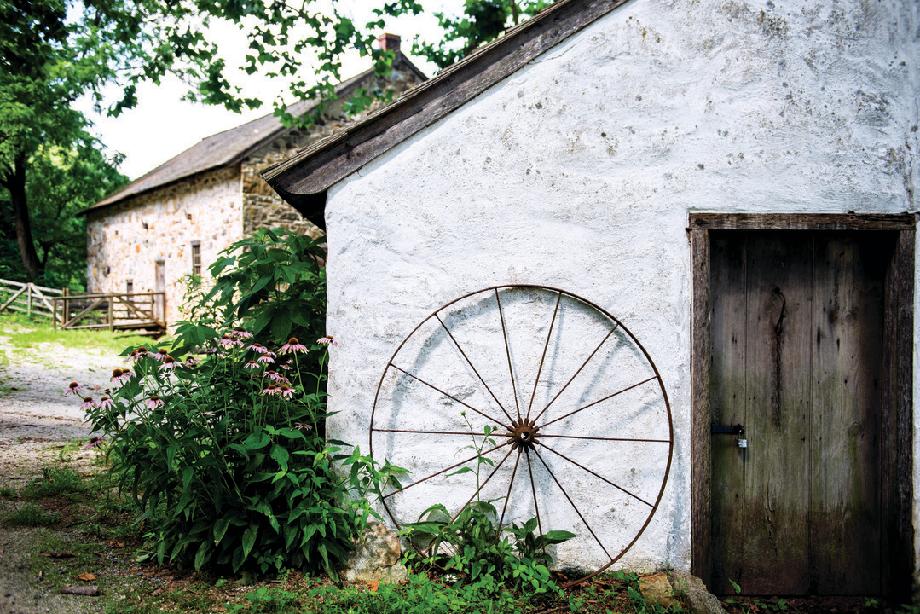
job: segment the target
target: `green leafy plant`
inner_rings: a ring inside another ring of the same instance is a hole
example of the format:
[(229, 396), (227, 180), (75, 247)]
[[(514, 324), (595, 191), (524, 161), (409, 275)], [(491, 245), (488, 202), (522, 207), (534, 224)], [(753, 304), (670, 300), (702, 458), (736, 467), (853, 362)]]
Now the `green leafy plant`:
[[(485, 466), (492, 466), (493, 462), (482, 454), (484, 449), (494, 447), (493, 428), (486, 426), (480, 438), (473, 437), (470, 447), (477, 451), (473, 467), (465, 466), (450, 474), (474, 473), (476, 481), (476, 496), (452, 517), (444, 504), (434, 504), (421, 514), (418, 522), (408, 525), (405, 532), (416, 547), (405, 555), (409, 566), (418, 569), (433, 569), (457, 575), (460, 580), (491, 593), (508, 587), (532, 595), (561, 594), (560, 589), (553, 580), (549, 569), (552, 561), (546, 547), (569, 540), (576, 535), (568, 531), (551, 530), (538, 535), (538, 518), (532, 518), (521, 524), (500, 525), (501, 519), (493, 502), (480, 499), (481, 469)], [(467, 418), (467, 424), (472, 431), (472, 425)]]
[(150, 527), (151, 554), (157, 562), (220, 571), (268, 574), (290, 567), (324, 571), (333, 576), (374, 512), (366, 498), (387, 485), (397, 485), (402, 470), (387, 464), (379, 466), (355, 449), (349, 452), (341, 442), (326, 442), (318, 427), (325, 415), (322, 371), (306, 376), (298, 364), (312, 353), (322, 354), (315, 362), (324, 366), (327, 347), (296, 342), (270, 348), (255, 341), (250, 333), (236, 328), (200, 345), (201, 357), (176, 358), (164, 349), (135, 348), (133, 370), (115, 370), (112, 393), (97, 400), (84, 400), (93, 429), (104, 434), (113, 473), (121, 487), (134, 495)]

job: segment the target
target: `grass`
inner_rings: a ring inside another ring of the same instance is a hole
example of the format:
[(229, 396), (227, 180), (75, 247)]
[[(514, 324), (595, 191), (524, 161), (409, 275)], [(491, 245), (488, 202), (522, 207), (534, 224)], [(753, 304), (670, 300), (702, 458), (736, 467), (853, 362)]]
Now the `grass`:
[(4, 519), (4, 524), (17, 527), (45, 527), (55, 525), (60, 522), (60, 514), (48, 511), (36, 504), (30, 502), (22, 505), (6, 515)]
[(29, 318), (20, 315), (4, 314), (0, 319), (0, 329), (15, 353), (20, 353), (39, 348), (42, 344), (55, 344), (67, 348), (88, 351), (100, 351), (110, 353), (119, 353), (127, 347), (151, 342), (150, 338), (136, 335), (104, 330), (56, 330), (48, 320)]
[(27, 499), (61, 498), (71, 501), (75, 501), (84, 497), (88, 490), (88, 485), (80, 475), (70, 468), (53, 466), (42, 468), (42, 477), (29, 482), (22, 491), (22, 495)]

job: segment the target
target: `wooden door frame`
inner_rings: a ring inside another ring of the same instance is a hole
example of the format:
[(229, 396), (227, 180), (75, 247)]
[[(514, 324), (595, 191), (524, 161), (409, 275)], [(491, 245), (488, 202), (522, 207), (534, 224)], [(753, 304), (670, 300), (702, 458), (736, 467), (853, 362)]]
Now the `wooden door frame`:
[(892, 525), (883, 533), (890, 539), (882, 542), (883, 559), (889, 563), (882, 571), (883, 585), (887, 587), (891, 598), (903, 600), (910, 598), (914, 565), (914, 545), (912, 520), (913, 374), (915, 239), (916, 217), (911, 214), (781, 214), (718, 213), (690, 213), (688, 230), (692, 262), (692, 341), (691, 374), (692, 389), (691, 466), (691, 570), (708, 584), (711, 577), (711, 457), (710, 360), (711, 356), (710, 317), (710, 231), (799, 230), (882, 230), (896, 233), (895, 248), (885, 281), (883, 370), (888, 376), (882, 394), (881, 467), (883, 518), (892, 518)]

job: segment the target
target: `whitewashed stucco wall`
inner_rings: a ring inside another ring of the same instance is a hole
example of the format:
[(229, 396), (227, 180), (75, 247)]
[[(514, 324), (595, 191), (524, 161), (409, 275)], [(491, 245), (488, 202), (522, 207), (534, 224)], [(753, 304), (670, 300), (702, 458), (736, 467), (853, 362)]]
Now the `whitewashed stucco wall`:
[[(690, 211), (785, 212), (917, 212), (918, 84), (920, 9), (915, 1), (817, 1), (633, 0), (330, 190), (327, 208), (329, 256), (329, 330), (341, 343), (332, 353), (330, 434), (367, 447), (368, 421), (378, 380), (399, 340), (436, 307), (469, 291), (494, 284), (528, 283), (562, 287), (592, 300), (620, 318), (646, 346), (661, 371), (672, 404), (676, 437), (675, 457), (663, 501), (650, 526), (621, 563), (631, 567), (690, 566), (690, 425), (691, 263), (686, 228)], [(423, 467), (426, 458), (409, 456)]]

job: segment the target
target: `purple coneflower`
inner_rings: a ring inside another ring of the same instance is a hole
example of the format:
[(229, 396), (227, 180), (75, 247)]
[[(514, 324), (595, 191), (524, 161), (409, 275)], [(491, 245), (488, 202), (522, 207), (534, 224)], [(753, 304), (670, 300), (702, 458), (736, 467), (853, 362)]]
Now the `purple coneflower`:
[(132, 351), (130, 355), (131, 358), (136, 361), (149, 354), (148, 350), (144, 347), (139, 347)]
[(330, 346), (337, 346), (338, 342), (334, 339), (332, 335), (328, 335), (321, 338), (316, 341), (319, 345)]
[(227, 333), (225, 333), (219, 341), (220, 346), (225, 349), (229, 349), (233, 347), (242, 346), (242, 342)]
[(101, 447), (104, 442), (103, 438), (99, 436), (92, 436), (89, 441), (83, 448), (85, 450), (93, 449)]
[(231, 333), (234, 338), (242, 340), (252, 338), (253, 334), (243, 329), (236, 328)]
[(123, 384), (130, 380), (132, 376), (130, 369), (114, 368), (111, 381), (115, 384)]
[(312, 425), (307, 423), (301, 422), (296, 422), (294, 425), (295, 428), (303, 432), (308, 432), (312, 431)]
[(80, 406), (80, 409), (86, 411), (94, 408), (95, 404), (92, 397), (83, 397), (83, 400)]
[(155, 360), (162, 362), (165, 357), (169, 355), (167, 351), (168, 350), (160, 348), (162, 349), (158, 349), (156, 353), (150, 354), (151, 357)]
[(285, 380), (284, 376), (280, 375), (275, 370), (268, 370), (265, 375), (271, 380), (276, 382), (280, 382)]
[(272, 396), (279, 394), (279, 387), (274, 384), (269, 384), (266, 388), (262, 390), (262, 394)]
[(107, 396), (102, 396), (98, 404), (98, 408), (102, 409), (107, 410), (113, 407), (114, 403), (111, 397)]
[(254, 361), (247, 361), (249, 362), (245, 363), (244, 368), (249, 369), (257, 369), (261, 367), (262, 366), (258, 363)]
[(262, 354), (269, 353), (269, 350), (264, 346), (260, 344), (256, 343), (249, 345), (247, 349), (252, 351), (258, 354)]
[(284, 386), (279, 389), (280, 395), (285, 398), (290, 399), (292, 398), (294, 392), (293, 388), (288, 386)]
[(190, 356), (185, 359), (183, 365), (184, 367), (191, 368), (197, 366), (200, 362), (194, 356)]
[(261, 355), (256, 359), (258, 363), (270, 364), (275, 362), (273, 358), (274, 354), (270, 352)]
[(163, 363), (160, 367), (161, 370), (170, 370), (174, 369), (177, 365), (175, 358), (168, 354), (163, 357), (162, 362)]
[(71, 395), (78, 396), (80, 389), (80, 385), (77, 381), (72, 381), (68, 386), (66, 393)]
[(158, 396), (154, 395), (146, 400), (146, 405), (148, 409), (155, 409), (163, 406), (163, 402)]
[(292, 336), (279, 350), (279, 354), (298, 353), (307, 353), (307, 348), (296, 338)]

